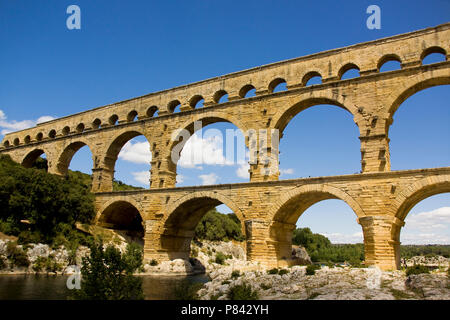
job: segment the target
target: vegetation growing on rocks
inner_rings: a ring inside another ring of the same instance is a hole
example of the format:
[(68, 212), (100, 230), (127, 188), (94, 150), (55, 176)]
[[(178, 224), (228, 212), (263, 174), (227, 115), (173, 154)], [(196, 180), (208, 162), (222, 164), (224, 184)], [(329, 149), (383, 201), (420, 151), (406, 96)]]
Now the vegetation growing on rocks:
[(418, 274), (429, 273), (429, 269), (425, 266), (421, 265), (413, 265), (415, 266), (408, 267), (405, 272), (407, 276), (415, 274)]
[(128, 244), (126, 252), (122, 254), (118, 249), (113, 246), (108, 246), (105, 250), (100, 242), (90, 245), (90, 255), (83, 258), (83, 262), (81, 272), (82, 277), (80, 290), (74, 290), (74, 298), (85, 300), (140, 300), (144, 298), (142, 287), (142, 279), (132, 274), (140, 270), (142, 266), (142, 251), (138, 247)]
[(259, 298), (258, 292), (255, 290), (253, 290), (252, 286), (246, 283), (243, 283), (238, 285), (232, 286), (229, 290), (227, 295), (228, 299), (233, 300), (258, 300)]
[(41, 256), (37, 258), (32, 267), (35, 272), (40, 272), (44, 271), (49, 272), (56, 272), (61, 271), (63, 270), (63, 266), (55, 260), (53, 256), (49, 255), (48, 257), (43, 257)]
[(316, 270), (320, 269), (320, 266), (314, 265), (308, 265), (306, 269), (306, 275), (314, 275), (316, 271)]
[(11, 241), (7, 243), (6, 252), (7, 250), (7, 257), (10, 262), (10, 267), (12, 268), (13, 266), (22, 267), (28, 267), (30, 263), (26, 254), (23, 249), (23, 248), (18, 247), (16, 242)]
[(283, 300), (287, 299), (300, 300), (312, 299), (339, 300), (359, 300), (363, 299), (376, 300), (417, 299), (450, 299), (450, 290), (448, 283), (447, 271), (438, 269), (428, 274), (422, 274), (407, 276), (404, 271), (383, 271), (379, 274), (381, 278), (380, 286), (374, 289), (368, 286), (368, 281), (373, 278), (375, 269), (369, 268), (335, 267), (317, 266), (321, 271), (311, 275), (307, 275), (305, 266), (293, 266), (288, 274), (280, 275), (274, 272), (270, 274), (265, 269), (241, 272), (240, 278), (233, 278), (231, 270), (225, 267), (210, 274), (211, 281), (205, 284), (198, 292), (200, 299), (236, 299), (234, 295), (230, 297), (230, 289), (247, 284), (251, 284), (252, 290), (257, 292), (258, 298), (266, 300)]

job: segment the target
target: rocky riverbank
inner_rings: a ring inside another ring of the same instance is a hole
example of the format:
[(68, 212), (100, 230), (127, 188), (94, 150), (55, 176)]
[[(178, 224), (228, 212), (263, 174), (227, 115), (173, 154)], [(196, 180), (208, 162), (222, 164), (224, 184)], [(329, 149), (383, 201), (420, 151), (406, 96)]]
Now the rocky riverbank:
[[(144, 271), (140, 275), (183, 275), (205, 273), (211, 278), (198, 292), (199, 299), (229, 299), (228, 294), (231, 288), (245, 284), (250, 286), (261, 300), (296, 299), (357, 300), (372, 299), (376, 300), (411, 299), (450, 299), (450, 284), (448, 274), (449, 259), (442, 257), (414, 257), (406, 261), (407, 265), (422, 264), (434, 269), (430, 273), (406, 276), (404, 270), (383, 272), (375, 268), (329, 267), (324, 266), (308, 276), (306, 266), (294, 266), (290, 268), (275, 270), (268, 270), (257, 262), (246, 261), (245, 247), (244, 243), (234, 242), (205, 242), (193, 242), (191, 250), (191, 258), (187, 260), (178, 259), (164, 262), (153, 261), (144, 265)], [(1, 274), (40, 273), (72, 274), (75, 270), (70, 266), (74, 264), (81, 265), (81, 260), (90, 250), (85, 247), (79, 247), (75, 254), (63, 248), (51, 248), (47, 245), (41, 244), (17, 245), (14, 250), (22, 251), (30, 262), (28, 267), (17, 266), (7, 257), (12, 255), (7, 243), (13, 240), (0, 240), (0, 259), (4, 263), (0, 267)], [(310, 260), (303, 248), (294, 248), (293, 257), (308, 264)], [(126, 243), (117, 244), (120, 250), (125, 251)], [(42, 269), (38, 271), (36, 265)]]
[[(442, 257), (414, 257), (405, 262), (409, 265), (420, 264), (438, 267), (429, 274), (423, 274), (407, 276), (404, 270), (383, 272), (376, 268), (330, 267), (325, 266), (315, 271), (315, 275), (307, 275), (306, 266), (296, 266), (289, 268), (277, 270), (277, 274), (272, 274), (275, 270), (268, 270), (256, 262), (245, 261), (245, 250), (243, 243), (227, 242), (210, 242), (206, 241), (202, 243), (193, 243), (190, 261), (179, 259), (159, 264), (155, 266), (146, 265), (145, 270), (149, 273), (159, 273), (168, 274), (205, 272), (211, 279), (198, 292), (199, 298), (204, 300), (217, 299), (228, 299), (228, 293), (232, 287), (244, 284), (251, 286), (252, 290), (257, 292), (259, 299), (266, 300), (304, 299), (349, 300), (437, 299), (442, 300), (450, 299), (450, 285), (447, 273), (449, 259)], [(311, 261), (305, 250), (297, 247), (293, 251), (293, 258), (307, 264)]]
[(75, 272), (73, 265), (81, 265), (82, 258), (90, 251), (87, 247), (81, 246), (73, 253), (62, 246), (57, 248), (52, 248), (45, 244), (38, 244), (16, 245), (14, 240), (0, 240), (0, 274), (71, 274)]
[(266, 271), (256, 271), (244, 272), (237, 276), (226, 269), (220, 269), (209, 274), (211, 279), (198, 293), (201, 299), (227, 299), (230, 288), (244, 284), (251, 286), (252, 290), (258, 292), (259, 299), (266, 300), (303, 300), (307, 299), (340, 300), (384, 300), (407, 299), (441, 299), (446, 300), (450, 299), (450, 285), (447, 271), (441, 270), (434, 271), (429, 274), (423, 274), (406, 276), (404, 271), (397, 271), (381, 272), (375, 268), (323, 267), (316, 271), (314, 275), (307, 275), (305, 266), (294, 266), (279, 274), (270, 274)]
[[(144, 271), (138, 274), (147, 275), (172, 275), (176, 276), (197, 274), (204, 273), (208, 274), (218, 269), (229, 270), (262, 270), (262, 267), (256, 262), (246, 261), (246, 257), (244, 243), (236, 242), (213, 242), (205, 241), (203, 242), (193, 242), (191, 250), (191, 257), (189, 260), (177, 259), (169, 261), (152, 261), (144, 265)], [(82, 258), (89, 253), (89, 248), (80, 245), (74, 253), (64, 247), (52, 248), (45, 244), (40, 244), (12, 245), (15, 239), (4, 239), (0, 241), (0, 274), (17, 274), (40, 273), (65, 274), (72, 274), (74, 271), (73, 265), (81, 266)], [(127, 243), (115, 241), (104, 245), (114, 244), (122, 253), (126, 250)], [(24, 260), (28, 261), (25, 267)]]
[(189, 260), (177, 259), (169, 261), (159, 262), (155, 261), (144, 266), (145, 274), (191, 275), (192, 274), (204, 273), (209, 274), (219, 269), (228, 270), (263, 270), (259, 263), (250, 261), (246, 261), (245, 244), (241, 242), (218, 242), (204, 241), (202, 242), (193, 242), (191, 245), (191, 257)]

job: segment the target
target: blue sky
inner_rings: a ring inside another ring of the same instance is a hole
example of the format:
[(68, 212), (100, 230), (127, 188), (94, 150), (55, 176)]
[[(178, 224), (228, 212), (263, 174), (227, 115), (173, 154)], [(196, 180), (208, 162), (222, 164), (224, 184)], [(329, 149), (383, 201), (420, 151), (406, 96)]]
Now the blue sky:
[[(170, 1), (0, 0), (0, 128), (2, 132), (32, 125), (43, 116), (59, 117), (156, 91), (256, 66), (437, 25), (450, 21), (450, 1), (221, 1)], [(317, 106), (300, 113), (289, 124), (280, 143), (282, 178), (357, 173), (360, 169), (360, 147), (357, 129), (350, 114), (333, 106)], [(449, 85), (422, 90), (404, 102), (395, 115), (390, 133), (392, 170), (446, 166), (450, 164)], [(426, 242), (431, 240), (450, 243), (450, 195), (444, 194), (424, 200), (411, 211), (402, 234), (402, 242)], [(352, 210), (343, 201), (327, 200), (312, 206), (298, 221), (298, 226), (309, 226), (313, 231), (326, 234), (336, 242), (362, 240), (361, 229)], [(202, 164), (179, 166), (180, 186), (212, 183), (247, 182), (245, 165), (211, 165), (212, 158), (220, 160), (222, 139), (211, 137), (206, 143), (212, 157)], [(141, 186), (150, 165), (135, 160), (130, 162), (123, 153), (116, 165), (116, 179)], [(92, 163), (89, 150), (83, 147), (75, 156), (69, 168), (90, 173)], [(68, 30), (66, 26), (66, 8), (73, 3), (81, 8), (81, 30)], [(366, 28), (367, 6), (375, 4), (381, 8), (381, 30), (370, 30)], [(145, 138), (134, 138), (128, 147), (130, 157), (145, 147)], [(235, 129), (231, 124), (221, 123), (206, 127), (220, 130)], [(438, 222), (432, 230), (420, 223), (423, 219)], [(408, 219), (412, 221), (408, 230)]]

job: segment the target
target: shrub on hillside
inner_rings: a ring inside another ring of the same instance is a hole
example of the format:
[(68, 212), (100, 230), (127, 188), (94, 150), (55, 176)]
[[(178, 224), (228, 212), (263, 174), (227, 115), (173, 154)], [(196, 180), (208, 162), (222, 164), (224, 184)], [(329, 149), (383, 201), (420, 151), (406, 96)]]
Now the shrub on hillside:
[(415, 266), (408, 267), (406, 270), (406, 274), (407, 276), (411, 275), (420, 274), (425, 274), (429, 273), (429, 269), (425, 266), (421, 265), (413, 265)]
[(32, 266), (33, 271), (38, 272), (40, 272), (44, 270), (46, 265), (47, 258), (42, 256), (39, 256), (35, 261)]
[(0, 257), (0, 270), (2, 270), (6, 268), (6, 263), (5, 259), (1, 256)]
[(149, 266), (157, 266), (158, 265), (158, 261), (156, 259), (152, 259), (149, 264), (151, 265)]
[(226, 259), (230, 258), (231, 257), (224, 254), (221, 252), (217, 252), (216, 254), (215, 263), (222, 265), (224, 264)]
[(285, 269), (280, 269), (278, 273), (280, 275), (288, 274), (289, 272), (289, 270)]
[(269, 270), (266, 272), (269, 274), (278, 274), (279, 271), (278, 268), (274, 268)]
[(90, 245), (90, 255), (83, 258), (81, 273), (81, 289), (73, 291), (73, 298), (87, 300), (140, 300), (144, 298), (142, 287), (142, 278), (132, 275), (142, 267), (139, 263), (143, 258), (138, 256), (142, 252), (131, 246), (127, 246), (126, 252), (122, 254), (118, 249), (113, 246), (108, 246), (105, 250), (101, 241)]
[(127, 267), (126, 266), (126, 271), (130, 273), (137, 272), (141, 272), (144, 270), (143, 265), (143, 249), (139, 244), (132, 242), (134, 243), (128, 243), (126, 249), (126, 253), (122, 255), (123, 261)]
[(28, 267), (30, 264), (30, 262), (27, 256), (27, 255), (22, 248), (18, 247), (16, 242), (10, 241), (7, 243), (7, 247), (6, 249), (7, 253), (7, 257), (9, 260), (11, 264), (11, 266), (24, 267)]
[(230, 288), (227, 295), (230, 300), (257, 300), (259, 299), (258, 292), (253, 290), (251, 286), (251, 285), (244, 283), (240, 285), (236, 285)]
[(63, 266), (56, 261), (54, 257), (55, 256), (49, 255), (48, 257), (44, 257), (40, 256), (36, 259), (32, 267), (35, 272), (41, 272), (45, 270), (47, 272), (57, 272), (62, 270)]
[(306, 269), (306, 275), (314, 275), (316, 271), (316, 270), (320, 269), (320, 266), (316, 265), (308, 265)]

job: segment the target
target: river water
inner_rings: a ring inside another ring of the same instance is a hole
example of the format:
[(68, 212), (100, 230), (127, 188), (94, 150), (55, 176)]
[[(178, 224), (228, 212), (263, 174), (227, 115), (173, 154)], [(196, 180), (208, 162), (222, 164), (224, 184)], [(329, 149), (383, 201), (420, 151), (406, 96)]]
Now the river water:
[[(72, 290), (67, 289), (66, 282), (69, 276), (24, 275), (0, 275), (0, 300), (66, 300)], [(175, 298), (174, 291), (175, 287), (185, 281), (206, 283), (209, 279), (205, 275), (185, 276), (140, 276), (143, 280), (143, 291), (146, 300), (167, 300)]]

